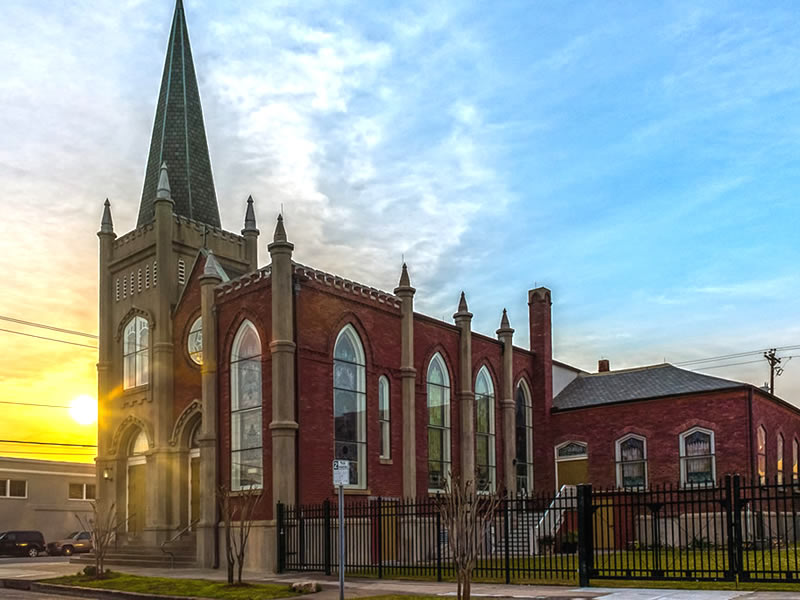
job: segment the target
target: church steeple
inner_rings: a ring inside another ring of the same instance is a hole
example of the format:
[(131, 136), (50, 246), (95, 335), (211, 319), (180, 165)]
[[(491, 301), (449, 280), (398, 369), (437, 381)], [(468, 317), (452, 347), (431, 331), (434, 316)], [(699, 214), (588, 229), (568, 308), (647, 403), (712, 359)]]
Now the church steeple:
[(221, 226), (212, 173), (196, 76), (194, 68), (182, 0), (177, 0), (168, 43), (166, 57), (152, 135), (137, 226), (150, 222), (154, 217), (154, 208), (161, 165), (165, 162), (169, 170), (169, 177), (175, 213), (218, 228)]

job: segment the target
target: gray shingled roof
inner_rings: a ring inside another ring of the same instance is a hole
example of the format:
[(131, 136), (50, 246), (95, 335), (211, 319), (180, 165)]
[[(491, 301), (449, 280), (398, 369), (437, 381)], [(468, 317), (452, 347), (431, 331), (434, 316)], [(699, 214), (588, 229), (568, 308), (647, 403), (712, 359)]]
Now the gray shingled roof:
[(580, 374), (553, 399), (553, 408), (562, 410), (658, 397), (741, 387), (747, 384), (688, 371), (666, 363), (657, 365), (627, 370), (593, 374)]
[(182, 1), (177, 1), (171, 29), (153, 129), (138, 219), (137, 227), (149, 222), (154, 218), (154, 206), (161, 163), (167, 164), (175, 214), (219, 228), (221, 226), (210, 161), (199, 93)]

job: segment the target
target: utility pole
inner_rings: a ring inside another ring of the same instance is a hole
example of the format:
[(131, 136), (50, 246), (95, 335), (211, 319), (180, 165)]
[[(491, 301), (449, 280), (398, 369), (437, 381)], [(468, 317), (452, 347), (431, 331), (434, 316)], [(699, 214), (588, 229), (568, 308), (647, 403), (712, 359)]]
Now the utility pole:
[(778, 366), (781, 362), (781, 358), (776, 357), (776, 349), (774, 348), (764, 353), (764, 356), (768, 362), (770, 367), (770, 381), (769, 388), (770, 394), (775, 395), (774, 380), (776, 375), (779, 377), (784, 370)]

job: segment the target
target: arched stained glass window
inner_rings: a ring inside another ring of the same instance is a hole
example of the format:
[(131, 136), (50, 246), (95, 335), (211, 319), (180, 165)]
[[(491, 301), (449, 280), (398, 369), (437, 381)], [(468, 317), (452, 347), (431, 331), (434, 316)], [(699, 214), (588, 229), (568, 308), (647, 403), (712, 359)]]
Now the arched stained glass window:
[(390, 404), (390, 393), (389, 380), (384, 376), (380, 376), (378, 384), (379, 416), (380, 438), (380, 457), (384, 459), (391, 459), (391, 437)]
[(483, 492), (493, 492), (496, 487), (496, 465), (494, 391), (493, 383), (487, 368), (485, 366), (480, 369), (476, 378), (475, 391), (476, 426), (475, 433), (476, 469), (476, 490)]
[(784, 481), (784, 449), (785, 441), (784, 436), (780, 433), (778, 433), (777, 438), (776, 459), (777, 481), (777, 485), (783, 485)]
[(757, 430), (757, 473), (760, 486), (761, 485), (765, 485), (767, 477), (766, 472), (767, 459), (766, 456), (766, 446), (767, 442), (766, 439), (767, 435), (764, 426), (759, 426)]
[(450, 446), (450, 383), (448, 373), (442, 356), (438, 352), (432, 358), (429, 364), (427, 374), (428, 448), (428, 487), (430, 491), (440, 491), (444, 490), (449, 479), (451, 459)]
[(681, 480), (682, 485), (713, 484), (715, 480), (715, 460), (714, 431), (697, 427), (680, 434)]
[(520, 381), (516, 388), (515, 407), (515, 432), (516, 484), (518, 493), (530, 493), (533, 489), (533, 421), (532, 402), (529, 389), (524, 379)]
[(126, 324), (123, 334), (123, 389), (130, 389), (147, 384), (149, 380), (149, 325), (147, 320), (140, 316), (135, 316)]
[(618, 440), (616, 446), (617, 468), (617, 486), (624, 488), (643, 488), (647, 486), (647, 469), (646, 438), (632, 434)]
[(346, 325), (338, 335), (334, 349), (333, 374), (334, 414), (334, 443), (336, 460), (349, 460), (350, 470), (350, 487), (365, 489), (367, 484), (366, 463), (367, 442), (366, 433), (366, 376), (364, 350), (358, 335), (352, 325)]
[(234, 339), (231, 355), (231, 462), (232, 491), (263, 487), (262, 428), (262, 394), (261, 343), (255, 326), (249, 321), (245, 321), (240, 327)]

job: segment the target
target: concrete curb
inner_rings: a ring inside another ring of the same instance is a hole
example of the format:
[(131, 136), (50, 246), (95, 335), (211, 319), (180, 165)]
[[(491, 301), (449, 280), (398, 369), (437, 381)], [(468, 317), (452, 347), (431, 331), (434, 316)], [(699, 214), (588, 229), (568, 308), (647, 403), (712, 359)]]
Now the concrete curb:
[(30, 582), (30, 591), (49, 593), (61, 595), (95, 598), (103, 600), (203, 600), (202, 598), (186, 596), (180, 596), (152, 594), (114, 590), (90, 588), (33, 582)]

